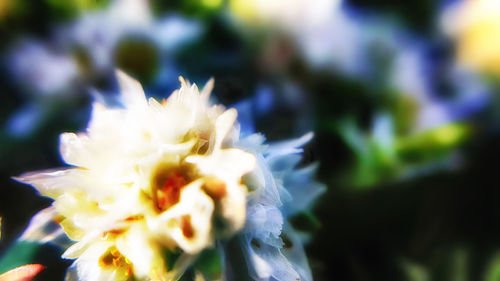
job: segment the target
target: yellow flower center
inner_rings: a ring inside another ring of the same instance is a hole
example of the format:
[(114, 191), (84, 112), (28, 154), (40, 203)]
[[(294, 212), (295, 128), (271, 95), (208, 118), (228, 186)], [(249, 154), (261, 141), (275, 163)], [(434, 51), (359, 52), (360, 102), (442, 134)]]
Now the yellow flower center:
[(113, 268), (123, 270), (126, 276), (133, 276), (134, 271), (132, 263), (126, 257), (121, 254), (115, 246), (112, 246), (103, 254), (99, 260), (100, 266), (104, 268)]
[(156, 189), (156, 206), (161, 212), (166, 210), (177, 203), (178, 203), (180, 196), (180, 192), (183, 187), (187, 184), (186, 180), (182, 174), (177, 172), (173, 172), (166, 178), (162, 186)]
[(189, 175), (188, 167), (182, 166), (178, 167), (167, 165), (160, 165), (153, 175), (152, 183), (153, 191), (153, 203), (157, 211), (161, 213), (167, 210), (179, 202), (182, 189), (192, 181), (194, 177)]

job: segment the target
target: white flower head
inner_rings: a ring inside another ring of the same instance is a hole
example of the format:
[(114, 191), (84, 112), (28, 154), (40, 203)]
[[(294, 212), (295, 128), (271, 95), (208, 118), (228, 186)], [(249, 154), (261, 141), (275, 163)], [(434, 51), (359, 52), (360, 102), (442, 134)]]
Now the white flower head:
[[(41, 194), (55, 199), (52, 208), (65, 232), (75, 243), (65, 251), (62, 257), (76, 259), (68, 274), (68, 280), (125, 280), (132, 278), (139, 280), (177, 280), (203, 249), (213, 246), (215, 239), (226, 237), (241, 229), (245, 223), (247, 188), (242, 180), (242, 176), (252, 171), (256, 161), (253, 155), (233, 146), (238, 137), (235, 121), (238, 111), (209, 104), (209, 95), (214, 82), (209, 81), (202, 91), (180, 78), (181, 88), (161, 103), (152, 98), (147, 100), (140, 84), (118, 70), (123, 108), (112, 108), (100, 103), (94, 103), (92, 118), (85, 133), (65, 133), (61, 135), (60, 149), (63, 160), (73, 167), (48, 171), (34, 172), (21, 175), (18, 180), (34, 186)], [(166, 252), (177, 253), (179, 257), (169, 261)]]

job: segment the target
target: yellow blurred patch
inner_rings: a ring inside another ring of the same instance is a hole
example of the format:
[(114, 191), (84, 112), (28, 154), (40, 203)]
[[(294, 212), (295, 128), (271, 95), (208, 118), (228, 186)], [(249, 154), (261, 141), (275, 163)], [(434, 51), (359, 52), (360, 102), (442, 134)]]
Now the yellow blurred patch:
[(243, 0), (231, 0), (229, 5), (232, 12), (239, 18), (245, 21), (249, 21), (256, 20), (258, 15), (257, 14), (257, 5), (255, 1)]
[(202, 0), (202, 4), (207, 8), (214, 9), (219, 8), (223, 3), (223, 1), (221, 0)]
[(0, 20), (2, 19), (8, 14), (10, 6), (11, 6), (10, 0), (0, 0)]
[(464, 3), (456, 20), (456, 24), (460, 25), (458, 36), (457, 53), (458, 60), (465, 65), (492, 74), (500, 75), (500, 1), (496, 0), (469, 0)]
[(448, 149), (460, 144), (463, 141), (471, 134), (471, 128), (467, 124), (461, 123), (453, 123), (426, 131), (418, 135), (399, 138), (396, 144), (398, 150), (419, 149)]

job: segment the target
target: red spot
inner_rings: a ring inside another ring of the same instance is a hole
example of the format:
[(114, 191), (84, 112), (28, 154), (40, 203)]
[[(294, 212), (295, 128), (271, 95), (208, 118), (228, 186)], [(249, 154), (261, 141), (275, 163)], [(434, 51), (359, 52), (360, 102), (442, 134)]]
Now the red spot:
[(143, 219), (145, 217), (142, 215), (133, 215), (135, 216), (130, 216), (125, 219), (126, 222), (131, 222)]
[(181, 227), (183, 235), (188, 239), (193, 238), (194, 234), (194, 230), (191, 223), (191, 217), (188, 215), (184, 215), (181, 219)]
[(113, 229), (102, 233), (102, 238), (106, 240), (110, 238), (113, 239), (117, 236), (125, 232), (125, 229)]
[(161, 187), (157, 191), (157, 207), (160, 211), (164, 211), (179, 202), (180, 196), (180, 191), (187, 183), (181, 173), (172, 173), (165, 181)]

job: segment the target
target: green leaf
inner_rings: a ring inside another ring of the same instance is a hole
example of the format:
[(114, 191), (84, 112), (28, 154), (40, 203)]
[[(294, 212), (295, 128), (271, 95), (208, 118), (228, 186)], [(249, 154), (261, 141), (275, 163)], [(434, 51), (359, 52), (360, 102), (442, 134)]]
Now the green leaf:
[(214, 249), (207, 249), (202, 252), (199, 256), (194, 264), (194, 268), (199, 271), (208, 279), (215, 279), (219, 278), (222, 274), (222, 266), (221, 257), (217, 249), (213, 248)]
[(0, 259), (0, 274), (5, 272), (16, 267), (28, 264), (33, 263), (36, 255), (43, 245), (37, 242), (20, 241), (15, 243), (14, 243)]
[(484, 281), (496, 281), (500, 280), (500, 252), (497, 252), (492, 259), (489, 264), (486, 270), (486, 272), (484, 276)]
[(411, 136), (401, 137), (396, 140), (396, 149), (399, 154), (408, 159), (424, 160), (427, 158), (435, 158), (445, 154), (462, 143), (471, 133), (471, 128), (468, 124), (462, 123), (453, 123), (426, 131), (420, 134)]
[(406, 273), (408, 281), (429, 281), (431, 280), (429, 272), (429, 270), (423, 266), (411, 261), (406, 260), (401, 263), (402, 265), (403, 271)]
[(176, 261), (180, 257), (181, 253), (180, 251), (172, 251), (166, 248), (165, 248), (163, 253), (165, 260), (166, 266), (168, 271), (172, 270)]

